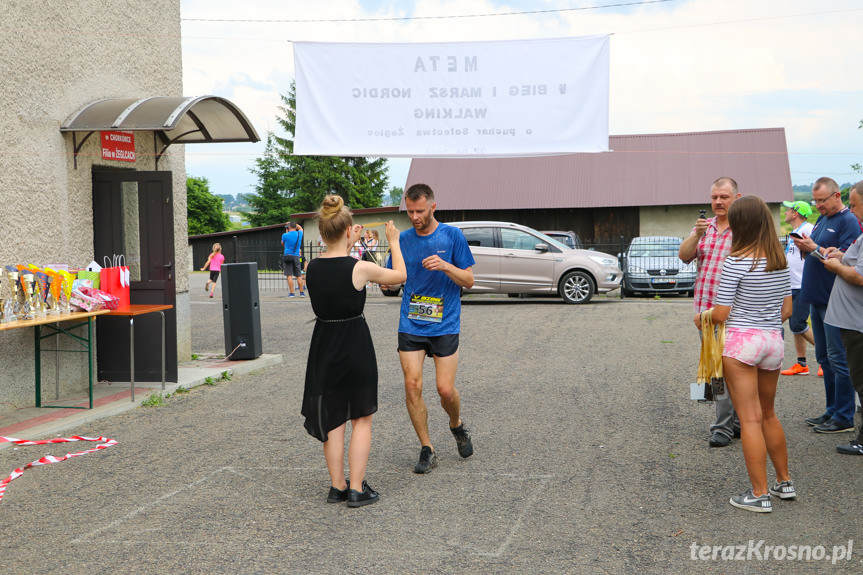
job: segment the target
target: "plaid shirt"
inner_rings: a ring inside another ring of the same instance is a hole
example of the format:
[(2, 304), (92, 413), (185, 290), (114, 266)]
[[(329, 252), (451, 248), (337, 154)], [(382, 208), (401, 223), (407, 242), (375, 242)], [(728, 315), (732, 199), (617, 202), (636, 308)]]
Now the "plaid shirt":
[(699, 313), (713, 306), (720, 281), (721, 272), (725, 258), (730, 252), (732, 239), (732, 235), (730, 227), (720, 234), (716, 225), (716, 217), (708, 219), (709, 224), (708, 228), (697, 244), (696, 254), (698, 273), (694, 289), (694, 304), (695, 312)]

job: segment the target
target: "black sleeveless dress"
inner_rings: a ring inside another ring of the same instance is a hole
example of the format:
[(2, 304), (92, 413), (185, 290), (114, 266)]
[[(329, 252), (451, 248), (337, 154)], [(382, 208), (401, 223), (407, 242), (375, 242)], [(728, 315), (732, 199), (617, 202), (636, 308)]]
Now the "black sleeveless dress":
[(327, 441), (328, 433), (348, 420), (374, 414), (377, 410), (378, 373), (374, 347), (363, 313), (366, 296), (365, 289), (357, 291), (352, 284), (352, 271), (358, 261), (351, 256), (332, 258), (316, 258), (308, 264), (306, 279), (313, 310), (317, 319), (311, 341), (306, 370), (304, 394), (301, 413), (305, 416), (305, 427), (309, 434), (322, 441)]

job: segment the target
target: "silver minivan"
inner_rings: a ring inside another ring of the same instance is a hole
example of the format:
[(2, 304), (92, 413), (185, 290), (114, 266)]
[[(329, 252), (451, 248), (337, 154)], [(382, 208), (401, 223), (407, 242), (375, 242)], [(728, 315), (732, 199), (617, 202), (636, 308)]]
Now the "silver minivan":
[[(605, 253), (571, 248), (531, 228), (513, 223), (493, 221), (447, 222), (447, 224), (462, 229), (476, 263), (473, 268), (474, 286), (464, 293), (557, 294), (567, 303), (579, 304), (588, 303), (595, 293), (604, 293), (619, 288), (623, 274), (619, 267), (617, 258)], [(386, 295), (398, 295), (400, 289), (392, 285)]]

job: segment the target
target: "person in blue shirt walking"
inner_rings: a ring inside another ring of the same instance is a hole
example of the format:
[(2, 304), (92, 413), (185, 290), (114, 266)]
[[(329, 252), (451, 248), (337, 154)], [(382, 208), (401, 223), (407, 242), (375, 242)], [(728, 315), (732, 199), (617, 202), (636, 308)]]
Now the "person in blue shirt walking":
[(297, 222), (292, 221), (285, 224), (287, 231), (282, 235), (281, 242), (283, 249), (283, 256), (282, 260), (284, 272), (288, 283), (289, 292), (288, 297), (295, 297), (294, 290), (294, 277), (296, 279), (300, 297), (304, 297), (304, 280), (301, 259), (303, 236), (303, 229)]
[[(401, 306), (398, 334), (398, 350), (405, 381), (406, 403), (410, 418), (421, 444), (420, 458), (414, 469), (414, 473), (429, 473), (438, 463), (428, 429), (428, 411), (422, 396), (424, 359), (432, 356), (435, 365), (437, 390), (443, 408), (449, 416), (449, 428), (455, 438), (460, 456), (466, 458), (473, 454), (472, 437), (461, 417), (460, 395), (455, 386), (458, 358), (461, 303), (461, 288), (471, 288), (474, 283), (472, 268), (475, 262), (462, 231), (437, 221), (434, 216), (436, 205), (433, 190), (426, 184), (415, 184), (405, 192), (405, 206), (414, 228), (401, 232), (399, 241), (406, 265), (407, 275)], [(381, 285), (386, 291), (389, 286)]]

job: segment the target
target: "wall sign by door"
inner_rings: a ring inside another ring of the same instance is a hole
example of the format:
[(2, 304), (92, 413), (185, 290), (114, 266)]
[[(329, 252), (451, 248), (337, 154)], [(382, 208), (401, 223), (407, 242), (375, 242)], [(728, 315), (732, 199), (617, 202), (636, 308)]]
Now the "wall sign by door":
[(135, 148), (134, 132), (126, 131), (102, 131), (101, 138), (102, 159), (109, 160), (132, 162), (136, 161)]

